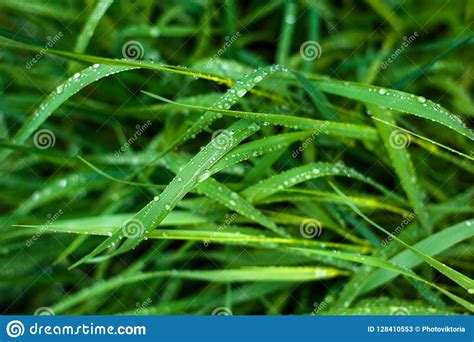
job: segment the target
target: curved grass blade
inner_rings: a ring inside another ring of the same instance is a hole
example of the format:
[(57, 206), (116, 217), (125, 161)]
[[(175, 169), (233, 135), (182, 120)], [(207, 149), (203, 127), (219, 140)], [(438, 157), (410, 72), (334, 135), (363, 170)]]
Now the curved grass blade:
[[(390, 128), (390, 127), (379, 121), (375, 121), (376, 126), (384, 143), (385, 147), (388, 152), (394, 168), (397, 174), (401, 184), (407, 196), (415, 214), (417, 214), (422, 224), (429, 234), (432, 230), (432, 224), (428, 214), (423, 193), (418, 184), (417, 176), (412, 163), (410, 155), (404, 144), (396, 144), (398, 141), (393, 142), (393, 137), (400, 133), (399, 132)], [(369, 104), (368, 107), (374, 117), (378, 118), (382, 118), (387, 121), (394, 123), (391, 113)]]
[(369, 140), (378, 140), (376, 132), (372, 127), (348, 123), (342, 123), (312, 119), (301, 117), (296, 117), (284, 115), (267, 113), (259, 113), (230, 110), (189, 105), (173, 101), (152, 93), (144, 92), (146, 94), (154, 98), (161, 100), (165, 102), (199, 110), (204, 110), (234, 117), (241, 118), (260, 123), (282, 126), (294, 129), (305, 130), (310, 130), (321, 134), (338, 136), (356, 139)]
[[(316, 83), (321, 91), (353, 99), (360, 101), (390, 108), (437, 122), (466, 136), (474, 141), (474, 134), (470, 129), (465, 126), (459, 118), (437, 104), (422, 97), (400, 91), (392, 90), (388, 91), (384, 88), (352, 82), (334, 80), (322, 77), (312, 77), (311, 80)], [(158, 65), (141, 61), (115, 60), (106, 58), (84, 55), (49, 48), (48, 53), (93, 63), (104, 63), (112, 65), (144, 68), (171, 72), (188, 76), (192, 76), (220, 83), (231, 85), (235, 82), (232, 80), (181, 69), (177, 67)], [(0, 32), (0, 41), (3, 45), (35, 51), (41, 50), (41, 47), (23, 43), (11, 39), (4, 33)]]
[(433, 121), (443, 125), (467, 137), (474, 141), (474, 132), (467, 127), (459, 118), (436, 103), (419, 96), (395, 90), (389, 90), (385, 88), (345, 81), (339, 81), (321, 78), (312, 79), (319, 87), (321, 91), (349, 98), (371, 104), (389, 108)]
[(279, 227), (273, 222), (238, 194), (239, 193), (234, 192), (224, 185), (218, 182), (214, 178), (210, 178), (196, 188), (202, 191), (209, 197), (214, 199), (241, 214), (257, 222), (263, 226), (271, 230), (281, 236), (289, 236), (283, 229)]
[(259, 200), (274, 194), (284, 189), (308, 180), (328, 176), (343, 176), (357, 179), (373, 186), (389, 196), (398, 200), (400, 200), (400, 198), (379, 184), (369, 178), (346, 166), (322, 162), (317, 162), (294, 168), (278, 174), (264, 180), (246, 189), (242, 193), (243, 196), (252, 202)]
[(438, 290), (456, 302), (472, 312), (474, 312), (474, 305), (462, 298), (420, 277), (410, 270), (377, 257), (369, 256), (363, 256), (352, 253), (347, 253), (338, 251), (335, 253), (323, 250), (305, 249), (290, 247), (291, 250), (299, 251), (304, 255), (312, 255), (312, 254), (324, 256), (331, 256), (335, 258), (354, 262), (370, 266), (381, 268), (405, 275), (405, 276), (410, 277)]
[(113, 2), (115, 0), (97, 0), (96, 6), (95, 6), (87, 20), (78, 37), (74, 46), (74, 52), (79, 53), (83, 53), (85, 50), (100, 20)]
[[(417, 142), (420, 146), (425, 148), (432, 153), (436, 151), (436, 146), (440, 147), (465, 158), (472, 160), (474, 160), (474, 157), (468, 155), (445, 145), (408, 130), (402, 127), (398, 126), (392, 122), (387, 121), (379, 117), (374, 116), (373, 119), (395, 128), (420, 139)], [(433, 144), (428, 147), (424, 144), (429, 144)], [(372, 108), (376, 108), (373, 105)], [(422, 140), (421, 143), (419, 141)]]
[[(255, 203), (264, 203), (266, 204), (280, 202), (287, 202), (308, 200), (332, 203), (340, 203), (345, 204), (344, 200), (333, 193), (327, 192), (296, 188), (292, 189), (280, 190), (278, 194), (259, 200)], [(403, 208), (397, 206), (393, 204), (381, 201), (380, 198), (373, 196), (348, 196), (354, 203), (362, 207), (388, 211), (405, 216), (412, 214), (412, 212)], [(293, 196), (298, 193), (297, 197)]]
[[(225, 150), (217, 148), (210, 142), (206, 147), (199, 152), (173, 179), (160, 195), (156, 197), (134, 216), (133, 220), (137, 221), (145, 228), (139, 236), (128, 238), (119, 248), (115, 253), (122, 253), (129, 250), (141, 242), (169, 213), (183, 197), (199, 183), (209, 178), (210, 174), (208, 168), (219, 159), (225, 154)], [(235, 140), (229, 147), (229, 149), (233, 147), (259, 129), (257, 126), (242, 120), (232, 125), (229, 130), (233, 131)], [(117, 229), (111, 236), (102, 243), (87, 256), (80, 260), (75, 266), (87, 260), (112, 246), (125, 237), (122, 226)]]
[[(373, 226), (390, 236), (395, 240), (415, 254), (418, 257), (447, 277), (465, 289), (470, 293), (474, 293), (474, 281), (468, 277), (461, 273), (440, 262), (416, 248), (406, 243), (395, 235), (389, 232), (380, 226), (365, 215), (335, 186), (332, 183), (331, 185), (338, 194), (345, 199), (346, 203), (360, 216)], [(472, 221), (469, 221), (472, 226)]]
[(294, 133), (284, 133), (255, 140), (251, 142), (240, 145), (235, 148), (228, 154), (211, 168), (211, 173), (216, 173), (234, 164), (268, 153), (286, 148), (292, 143), (303, 139), (313, 133), (311, 132), (296, 132)]
[(39, 190), (35, 191), (27, 200), (20, 204), (12, 215), (12, 216), (25, 215), (37, 208), (64, 196), (77, 194), (80, 190), (88, 190), (96, 188), (105, 184), (106, 183), (106, 179), (94, 173), (77, 173), (52, 180)]
[[(208, 178), (198, 184), (196, 187), (197, 192), (205, 194), (209, 198), (219, 202), (230, 209), (250, 219), (271, 230), (281, 236), (287, 236), (286, 232), (269, 219), (256, 208), (238, 194), (238, 193), (231, 190), (225, 185), (210, 177), (213, 173), (210, 168)], [(176, 154), (168, 154), (165, 158), (166, 166), (176, 174), (178, 173), (182, 165), (186, 165), (187, 158), (182, 158)], [(220, 133), (225, 135), (224, 139), (229, 138), (228, 134)], [(215, 138), (219, 140), (221, 138), (217, 137)]]
[[(75, 94), (88, 85), (110, 75), (134, 69), (136, 67), (122, 66), (115, 66), (94, 64), (69, 78), (67, 81), (61, 84), (46, 98), (35, 112), (27, 119), (19, 130), (10, 141), (11, 144), (16, 144), (21, 145), (41, 126), (54, 111), (68, 99)], [(9, 150), (4, 150), (0, 152), (0, 162), (12, 152)]]
[[(245, 227), (226, 224), (219, 225), (210, 223), (206, 218), (184, 211), (173, 211), (160, 223), (159, 227), (172, 226), (177, 227), (185, 225), (186, 229), (155, 229), (147, 236), (152, 239), (167, 240), (200, 241), (207, 243), (251, 245), (272, 249), (276, 246), (288, 246), (312, 249), (329, 249), (327, 248), (346, 250), (361, 253), (367, 253), (371, 251), (370, 247), (362, 245), (345, 244), (304, 239), (298, 239), (283, 237), (266, 236), (259, 230), (251, 230)], [(47, 231), (55, 233), (61, 233), (85, 235), (109, 236), (114, 228), (125, 221), (134, 223), (132, 213), (123, 214), (107, 215), (97, 217), (89, 217), (77, 219), (63, 220), (41, 225), (15, 225), (19, 227), (32, 228), (33, 230), (26, 232), (30, 235), (38, 231)], [(198, 229), (191, 230), (193, 226), (198, 226)]]
[(99, 283), (89, 288), (82, 290), (54, 305), (50, 308), (56, 313), (62, 313), (85, 300), (95, 297), (128, 284), (146, 281), (163, 277), (171, 277), (185, 279), (227, 283), (232, 282), (260, 282), (264, 281), (273, 282), (296, 282), (329, 279), (340, 276), (345, 276), (350, 273), (333, 268), (317, 267), (250, 267), (241, 269), (211, 270), (199, 270), (191, 271), (187, 270), (173, 271), (162, 271), (138, 274), (125, 277), (119, 276), (109, 279), (105, 282)]
[[(433, 256), (439, 254), (454, 245), (458, 243), (473, 237), (474, 235), (474, 220), (468, 220), (442, 230), (428, 237), (414, 245), (414, 247), (429, 256)], [(368, 279), (361, 293), (365, 293), (390, 281), (398, 275), (394, 273), (384, 270), (377, 270)], [(389, 260), (390, 262), (410, 268), (414, 268), (423, 262), (423, 260), (410, 250), (405, 250)]]
[[(88, 217), (77, 219), (70, 219), (58, 221), (52, 224), (42, 226), (38, 226), (54, 232), (59, 232), (79, 234), (108, 235), (112, 229), (133, 217), (134, 213), (122, 213), (124, 214), (104, 215), (105, 216)], [(203, 224), (210, 223), (208, 219), (204, 217), (185, 211), (175, 210), (168, 215), (160, 224), (160, 226), (200, 225)], [(16, 226), (31, 227), (35, 225), (18, 225)]]
[[(149, 203), (135, 215), (134, 219), (142, 223), (144, 230), (139, 236), (128, 238), (113, 254), (123, 253), (137, 246), (167, 215), (188, 192), (211, 176), (209, 169), (238, 144), (259, 130), (259, 125), (245, 120), (240, 120), (230, 126), (227, 130), (232, 137), (223, 149), (216, 141), (217, 137), (196, 154), (187, 165), (183, 167), (156, 200)], [(276, 72), (287, 69), (277, 66), (273, 66), (257, 70), (247, 75), (224, 94), (215, 106), (228, 108), (236, 102), (267, 75)], [(124, 236), (121, 226), (115, 232), (88, 255), (80, 260), (75, 266), (99, 254), (119, 242)], [(178, 138), (178, 141), (186, 140), (192, 137), (192, 132), (198, 132), (206, 127), (217, 118), (214, 113), (207, 112), (202, 116), (206, 118), (193, 126), (192, 131), (188, 130), (182, 138)]]
[(340, 119), (336, 112), (332, 110), (330, 106), (328, 106), (328, 101), (325, 95), (319, 90), (317, 86), (300, 73), (294, 72), (293, 73), (295, 77), (306, 91), (310, 97), (313, 103), (319, 111), (324, 119), (329, 120), (336, 121), (340, 121)]

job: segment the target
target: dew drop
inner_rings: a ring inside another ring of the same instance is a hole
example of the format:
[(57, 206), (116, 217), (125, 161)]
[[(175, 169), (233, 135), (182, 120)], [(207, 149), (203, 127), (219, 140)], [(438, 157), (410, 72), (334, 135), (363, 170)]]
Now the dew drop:
[(420, 103), (424, 103), (426, 102), (426, 98), (422, 96), (418, 96), (417, 99), (418, 102)]
[(207, 170), (201, 174), (198, 178), (197, 180), (199, 184), (200, 183), (203, 182), (210, 177), (210, 172)]
[(296, 19), (294, 15), (287, 15), (285, 18), (285, 22), (289, 24), (294, 24), (296, 21)]
[(63, 85), (59, 85), (56, 89), (56, 93), (59, 94), (61, 94), (63, 91), (64, 87)]

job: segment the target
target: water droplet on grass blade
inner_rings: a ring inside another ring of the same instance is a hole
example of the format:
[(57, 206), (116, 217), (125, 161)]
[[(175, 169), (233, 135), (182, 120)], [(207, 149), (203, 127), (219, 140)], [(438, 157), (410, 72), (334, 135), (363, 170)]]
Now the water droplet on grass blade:
[(202, 183), (203, 182), (210, 177), (210, 172), (207, 170), (205, 171), (200, 175), (199, 175), (197, 179), (198, 183)]
[(417, 99), (418, 102), (420, 103), (424, 103), (426, 102), (426, 98), (422, 96), (418, 96)]

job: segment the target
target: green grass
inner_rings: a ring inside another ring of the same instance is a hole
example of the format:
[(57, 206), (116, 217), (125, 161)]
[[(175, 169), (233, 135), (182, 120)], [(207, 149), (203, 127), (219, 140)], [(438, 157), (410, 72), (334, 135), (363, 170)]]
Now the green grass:
[(136, 1), (42, 2), (30, 0), (1, 2), (2, 24), (0, 31), (0, 163), (0, 282), (2, 314), (33, 314), (39, 310), (61, 314), (210, 314), (225, 307), (226, 313), (319, 315), (396, 314), (423, 315), (468, 314), (474, 311), (473, 297), (474, 157), (472, 58), (474, 5), (468, 1), (344, 1), (281, 1), (240, 3), (236, 1)]

